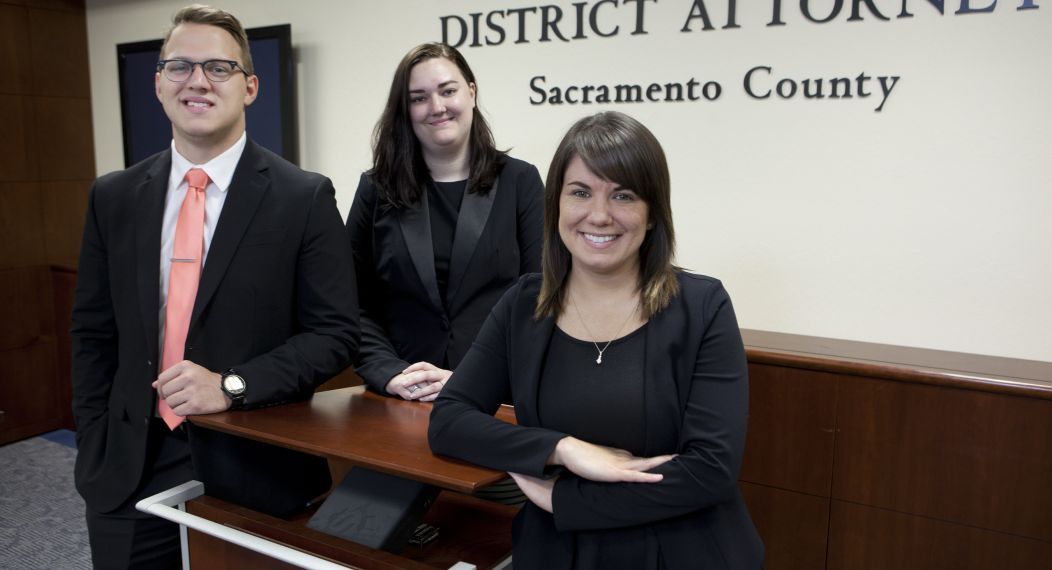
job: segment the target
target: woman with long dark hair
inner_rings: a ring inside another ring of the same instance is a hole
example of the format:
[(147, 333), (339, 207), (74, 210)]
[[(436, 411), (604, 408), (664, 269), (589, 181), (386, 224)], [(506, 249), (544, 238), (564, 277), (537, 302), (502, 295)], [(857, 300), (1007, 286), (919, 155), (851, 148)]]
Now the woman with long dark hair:
[(478, 106), (478, 82), (459, 51), (445, 44), (429, 43), (415, 47), (402, 59), (394, 74), (387, 103), (373, 134), (373, 169), (362, 175), (346, 224), (354, 254), (361, 311), (362, 338), (356, 370), (370, 388), (382, 394), (423, 401), (433, 400), (470, 346), (489, 311), (503, 293), (520, 275), (540, 270), (542, 183), (536, 168), (497, 149), (490, 129)]

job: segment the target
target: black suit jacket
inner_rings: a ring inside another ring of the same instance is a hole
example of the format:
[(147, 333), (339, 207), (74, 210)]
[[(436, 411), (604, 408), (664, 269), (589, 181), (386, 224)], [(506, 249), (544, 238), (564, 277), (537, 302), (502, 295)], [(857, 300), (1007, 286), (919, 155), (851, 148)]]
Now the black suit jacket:
[(446, 360), (454, 368), (469, 348), (492, 307), (520, 275), (540, 270), (543, 185), (535, 166), (508, 156), (495, 186), (485, 196), (468, 191), (464, 196), (457, 222), (450, 265), (446, 304), (439, 297), (426, 191), (414, 208), (394, 209), (383, 205), (370, 178), (363, 173), (346, 223), (355, 261), (361, 311), (362, 343), (355, 369), (370, 388), (384, 395), (387, 382), (414, 362), (427, 361), (439, 366)]
[[(528, 502), (515, 521), (515, 568), (570, 568), (574, 563), (574, 531), (593, 531), (644, 525), (654, 531), (666, 568), (759, 569), (764, 549), (739, 493), (737, 481), (744, 448), (747, 421), (748, 385), (745, 352), (730, 300), (719, 280), (680, 272), (680, 293), (667, 308), (652, 317), (647, 325), (644, 397), (646, 456), (675, 453), (679, 456), (652, 470), (665, 476), (659, 484), (600, 483), (583, 479), (567, 471), (560, 476), (553, 493), (554, 516)], [(473, 346), (437, 399), (430, 419), (429, 440), (433, 451), (496, 469), (534, 476), (545, 476), (545, 463), (563, 434), (539, 425), (537, 401), (544, 358), (556, 321), (532, 319), (540, 284), (540, 275), (528, 275), (506, 293), (485, 324)], [(518, 425), (509, 425), (492, 417), (500, 403), (510, 398), (514, 402)], [(591, 567), (589, 561), (577, 559), (578, 567)]]
[[(235, 170), (202, 273), (185, 345), (185, 358), (218, 373), (234, 367), (247, 381), (246, 406), (252, 408), (310, 396), (315, 387), (347, 366), (356, 353), (359, 337), (353, 267), (330, 181), (321, 175), (305, 172), (249, 140)], [(72, 319), (74, 408), (79, 448), (75, 472), (76, 485), (90, 508), (103, 513), (116, 508), (129, 498), (143, 476), (149, 423), (158, 402), (151, 383), (158, 375), (160, 356), (158, 341), (161, 227), (171, 161), (169, 149), (125, 170), (100, 177), (90, 190)], [(318, 488), (323, 478), (318, 462), (307, 462), (240, 440), (190, 429), (192, 458), (209, 494), (224, 496), (272, 511), (283, 511), (281, 496), (287, 495), (281, 473), (297, 466), (312, 469), (304, 478)]]

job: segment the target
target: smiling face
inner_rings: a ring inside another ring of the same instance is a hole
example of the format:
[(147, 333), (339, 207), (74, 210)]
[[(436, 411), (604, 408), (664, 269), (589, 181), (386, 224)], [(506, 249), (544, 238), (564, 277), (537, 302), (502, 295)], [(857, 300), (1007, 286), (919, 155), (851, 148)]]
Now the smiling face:
[(411, 69), (409, 80), (408, 108), (414, 132), (425, 154), (436, 155), (455, 155), (466, 150), (470, 138), (475, 102), (475, 86), (467, 81), (454, 63), (443, 57), (436, 57), (419, 62)]
[[(258, 78), (237, 72), (226, 82), (210, 82), (200, 66), (194, 66), (191, 76), (183, 82), (173, 82), (159, 72), (155, 77), (155, 91), (173, 127), (173, 136), (177, 150), (193, 162), (200, 163), (207, 161), (232, 146), (245, 130), (245, 107), (255, 100), (258, 88)], [(172, 31), (162, 55), (163, 59), (181, 59), (197, 62), (213, 59), (228, 60), (243, 63), (240, 48), (232, 36), (220, 27), (201, 24), (185, 23), (178, 26)]]
[(558, 227), (560, 238), (572, 257), (571, 272), (583, 271), (599, 275), (613, 275), (618, 274), (638, 276), (640, 249), (648, 229), (649, 206), (632, 190), (598, 176), (590, 170), (579, 156), (573, 156), (566, 170), (560, 195)]

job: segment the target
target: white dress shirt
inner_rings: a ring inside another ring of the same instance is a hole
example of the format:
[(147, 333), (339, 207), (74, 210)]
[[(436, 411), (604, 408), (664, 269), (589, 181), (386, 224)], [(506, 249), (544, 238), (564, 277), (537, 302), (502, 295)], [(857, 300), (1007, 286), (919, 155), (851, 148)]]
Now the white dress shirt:
[(201, 268), (206, 263), (211, 241), (221, 213), (234, 172), (244, 150), (247, 139), (244, 132), (241, 137), (228, 149), (205, 164), (195, 165), (178, 153), (173, 140), (171, 149), (172, 164), (167, 189), (162, 225), (160, 259), (159, 348), (164, 346), (167, 295), (176, 228), (179, 212), (189, 187), (184, 177), (191, 168), (202, 168), (209, 177), (209, 183), (205, 191), (205, 215), (203, 227), (204, 248)]

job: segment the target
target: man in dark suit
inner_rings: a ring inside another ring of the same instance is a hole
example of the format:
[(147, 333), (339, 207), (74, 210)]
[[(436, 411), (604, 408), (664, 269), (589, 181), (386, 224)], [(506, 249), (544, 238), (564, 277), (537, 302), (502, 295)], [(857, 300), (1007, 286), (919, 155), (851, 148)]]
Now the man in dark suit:
[(357, 352), (359, 334), (354, 272), (330, 180), (301, 170), (252, 142), (245, 135), (245, 107), (254, 101), (258, 88), (245, 33), (237, 19), (222, 10), (194, 5), (177, 12), (163, 46), (155, 80), (157, 94), (172, 125), (173, 147), (127, 169), (98, 178), (90, 194), (84, 232), (72, 326), (74, 403), (78, 445), (76, 484), (84, 499), (95, 568), (178, 567), (180, 562), (177, 526), (133, 509), (138, 500), (194, 478), (203, 479), (208, 493), (277, 513), (292, 511), (328, 487), (325, 461), (186, 426), (185, 416), (268, 405), (308, 397), (319, 384), (346, 367)]

